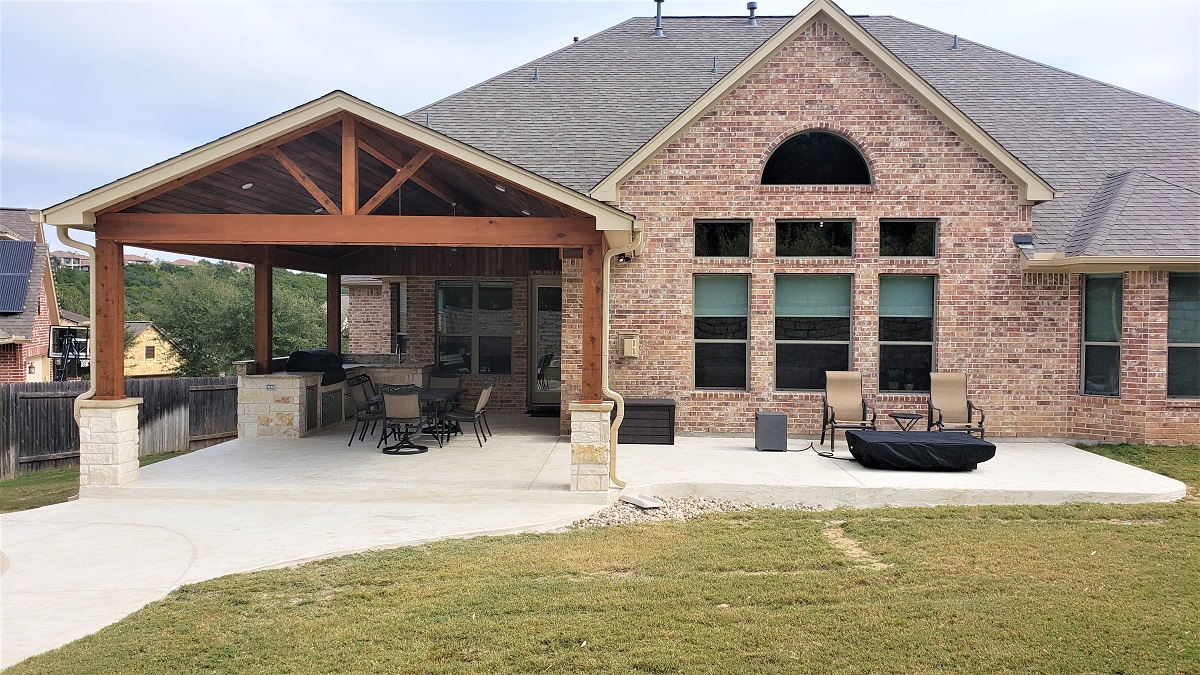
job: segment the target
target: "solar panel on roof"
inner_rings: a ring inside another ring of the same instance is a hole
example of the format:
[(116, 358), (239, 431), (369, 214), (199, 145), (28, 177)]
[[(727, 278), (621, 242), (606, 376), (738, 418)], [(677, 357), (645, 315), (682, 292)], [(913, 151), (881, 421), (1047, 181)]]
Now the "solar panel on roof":
[(24, 310), (34, 253), (34, 241), (0, 241), (0, 313), (20, 313)]

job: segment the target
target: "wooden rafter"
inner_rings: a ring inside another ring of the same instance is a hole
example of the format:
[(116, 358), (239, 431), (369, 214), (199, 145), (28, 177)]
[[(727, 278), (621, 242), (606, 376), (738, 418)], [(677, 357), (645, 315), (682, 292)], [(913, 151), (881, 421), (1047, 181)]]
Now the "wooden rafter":
[(307, 174), (298, 164), (289, 157), (278, 147), (269, 148), (267, 152), (276, 159), (317, 201), (329, 214), (340, 215), (341, 211), (333, 201), (328, 196)]
[(374, 215), (370, 216), (331, 216), (268, 214), (163, 214), (117, 213), (98, 217), (96, 238), (136, 245), (207, 244), (222, 243), (297, 245), (341, 245), (547, 247), (578, 247), (596, 244), (601, 238), (592, 218), (405, 216)]
[(181, 186), (221, 171), (248, 159), (261, 154), (272, 148), (280, 146), (338, 122), (341, 118), (335, 114), (299, 127), (292, 131), (234, 154), (224, 159), (140, 193), (97, 212), (97, 215), (122, 211), (134, 205), (154, 198)]
[[(386, 165), (397, 171), (401, 170), (409, 158), (388, 139), (371, 128), (364, 125), (359, 131), (359, 147)], [(483, 209), (474, 201), (456, 192), (453, 188), (425, 170), (419, 170), (410, 178), (417, 184), (448, 204), (455, 204), (466, 213), (484, 213)]]
[(358, 163), (357, 156), (358, 148), (356, 130), (356, 119), (348, 114), (343, 117), (342, 130), (341, 164), (342, 168), (342, 213), (349, 215), (355, 215), (358, 211)]
[(368, 215), (381, 205), (391, 194), (397, 190), (419, 170), (427, 160), (433, 156), (432, 152), (426, 149), (422, 149), (401, 168), (396, 173), (360, 210), (361, 214)]

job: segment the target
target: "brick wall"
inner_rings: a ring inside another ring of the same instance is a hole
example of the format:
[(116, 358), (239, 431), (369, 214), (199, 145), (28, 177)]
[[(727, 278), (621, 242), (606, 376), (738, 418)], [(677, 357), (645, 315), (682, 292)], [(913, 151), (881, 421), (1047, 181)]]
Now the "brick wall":
[(18, 344), (2, 344), (0, 348), (0, 382), (24, 382), (26, 377), (22, 346)]
[[(972, 401), (987, 410), (989, 433), (1000, 436), (1061, 437), (1076, 433), (1070, 421), (1078, 418), (1078, 287), (1065, 275), (1022, 274), (1011, 235), (1032, 230), (1031, 209), (1017, 205), (1017, 188), (1004, 175), (819, 21), (648, 163), (622, 187), (620, 207), (646, 220), (647, 246), (643, 257), (614, 269), (612, 331), (641, 333), (641, 358), (614, 361), (613, 380), (619, 391), (638, 397), (677, 398), (679, 428), (685, 431), (750, 431), (755, 409), (787, 412), (792, 432), (817, 433), (820, 427), (821, 392), (774, 391), (774, 275), (778, 273), (841, 273), (854, 275), (852, 309), (852, 368), (862, 373), (865, 393), (882, 415), (894, 411), (925, 412), (925, 394), (878, 393), (878, 279), (881, 274), (937, 275), (935, 370), (966, 372)], [(747, 391), (699, 391), (692, 388), (692, 278), (695, 273), (750, 274), (749, 386)], [(761, 169), (775, 147), (794, 134), (814, 127), (838, 133), (858, 146), (868, 160), (874, 182), (869, 186), (760, 186)], [(775, 223), (776, 218), (854, 219), (854, 256), (847, 258), (776, 258)], [(879, 258), (880, 218), (938, 218), (937, 259)], [(751, 258), (696, 258), (693, 253), (695, 218), (748, 218), (752, 220)], [(1145, 387), (1145, 366), (1131, 365), (1130, 386)], [(1131, 357), (1146, 350), (1130, 343)]]
[(349, 353), (390, 353), (392, 346), (392, 327), (391, 286), (387, 282), (380, 286), (353, 286), (348, 289), (348, 313)]

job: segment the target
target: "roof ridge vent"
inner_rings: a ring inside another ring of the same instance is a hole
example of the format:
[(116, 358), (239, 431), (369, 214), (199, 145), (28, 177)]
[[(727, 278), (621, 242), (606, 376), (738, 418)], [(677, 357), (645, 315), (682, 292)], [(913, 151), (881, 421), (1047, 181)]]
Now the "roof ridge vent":
[(746, 24), (747, 27), (757, 27), (758, 25), (755, 13), (758, 6), (758, 2), (747, 2), (747, 8), (749, 11), (749, 18)]
[(947, 48), (951, 51), (961, 51), (964, 49), (959, 44), (958, 37), (955, 33), (953, 36), (951, 47)]
[(660, 38), (665, 37), (665, 36), (662, 26), (662, 5), (665, 0), (654, 0), (656, 4), (656, 18), (655, 29), (653, 33), (653, 37)]

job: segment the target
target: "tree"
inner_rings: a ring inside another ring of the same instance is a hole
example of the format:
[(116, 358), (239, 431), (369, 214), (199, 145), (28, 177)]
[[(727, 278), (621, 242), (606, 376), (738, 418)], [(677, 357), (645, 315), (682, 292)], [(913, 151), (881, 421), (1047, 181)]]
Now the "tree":
[(90, 282), (89, 273), (71, 268), (59, 267), (54, 270), (55, 288), (59, 306), (65, 310), (86, 316), (90, 314), (90, 301), (89, 296)]

